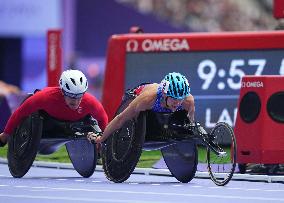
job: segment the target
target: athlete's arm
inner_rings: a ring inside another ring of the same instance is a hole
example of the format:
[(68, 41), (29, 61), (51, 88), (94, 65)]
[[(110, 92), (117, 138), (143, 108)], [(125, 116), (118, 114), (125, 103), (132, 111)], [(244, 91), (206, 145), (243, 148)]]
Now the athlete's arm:
[(148, 92), (144, 92), (133, 100), (126, 109), (116, 116), (107, 126), (102, 136), (97, 138), (95, 142), (102, 142), (108, 138), (113, 132), (122, 127), (125, 122), (132, 119), (136, 118), (139, 114), (141, 112), (151, 108), (155, 95), (152, 94)]
[(0, 147), (5, 145), (7, 142), (7, 141), (9, 134), (8, 134), (4, 132), (3, 131), (0, 135)]
[(195, 108), (194, 101), (194, 97), (191, 95), (190, 95), (186, 97), (182, 105), (183, 107), (188, 113), (187, 115), (190, 121), (193, 122), (194, 120)]
[(11, 116), (8, 121), (5, 127), (4, 132), (7, 136), (8, 135), (12, 134), (14, 130), (20, 123), (24, 118), (30, 115), (34, 112), (41, 108), (40, 105), (41, 102), (39, 102), (41, 99), (41, 94), (37, 93), (25, 100), (17, 109)]
[(108, 117), (102, 105), (97, 99), (93, 98), (92, 103), (91, 101), (90, 109), (92, 109), (92, 110), (91, 114), (93, 118), (95, 118), (98, 122), (99, 127), (103, 130), (105, 129), (108, 123)]

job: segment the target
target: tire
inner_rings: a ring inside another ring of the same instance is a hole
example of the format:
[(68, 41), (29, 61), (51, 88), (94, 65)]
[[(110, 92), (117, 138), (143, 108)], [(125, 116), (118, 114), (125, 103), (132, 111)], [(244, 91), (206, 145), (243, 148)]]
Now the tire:
[[(144, 112), (141, 112), (137, 119), (138, 120), (131, 120), (126, 122), (121, 129), (118, 130), (109, 137), (105, 142), (103, 146), (102, 153), (102, 162), (104, 170), (106, 176), (109, 180), (114, 182), (119, 183), (123, 182), (129, 178), (136, 166), (138, 162), (142, 152), (142, 148), (144, 143), (145, 138), (146, 124), (146, 116)], [(123, 101), (116, 114), (116, 115), (123, 111), (128, 105), (131, 101), (131, 99)]]
[(239, 162), (238, 167), (239, 171), (241, 174), (245, 174), (246, 173), (247, 165), (248, 164), (240, 164)]
[(20, 178), (24, 176), (29, 170), (32, 165), (37, 153), (38, 148), (40, 143), (42, 132), (42, 119), (38, 113), (34, 113), (23, 121), (8, 140), (8, 151), (7, 155), (8, 163), (9, 170), (12, 176), (16, 178)]
[[(209, 174), (211, 179), (215, 184), (219, 186), (223, 186), (227, 184), (231, 179), (235, 170), (236, 164), (236, 141), (234, 133), (232, 127), (228, 125), (229, 124), (222, 122), (220, 122), (216, 124), (216, 125), (212, 130), (209, 136), (214, 143), (223, 150), (227, 152), (227, 153), (226, 157), (218, 156), (208, 148), (207, 149), (207, 157)], [(229, 154), (230, 156), (227, 155)]]

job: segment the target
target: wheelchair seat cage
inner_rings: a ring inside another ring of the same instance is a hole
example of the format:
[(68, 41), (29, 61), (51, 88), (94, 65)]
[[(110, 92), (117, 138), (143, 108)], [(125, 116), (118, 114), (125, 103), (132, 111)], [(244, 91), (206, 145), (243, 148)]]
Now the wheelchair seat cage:
[(32, 165), (37, 153), (46, 155), (55, 152), (63, 145), (65, 145), (70, 159), (76, 171), (83, 177), (90, 177), (93, 173), (96, 167), (97, 157), (96, 147), (86, 139), (86, 132), (98, 132), (97, 121), (90, 116), (87, 116), (81, 120), (74, 122), (60, 121), (50, 116), (45, 112), (40, 111), (34, 113), (26, 118), (17, 128), (8, 141), (8, 152), (7, 154), (9, 170), (13, 177), (19, 178), (25, 175)]

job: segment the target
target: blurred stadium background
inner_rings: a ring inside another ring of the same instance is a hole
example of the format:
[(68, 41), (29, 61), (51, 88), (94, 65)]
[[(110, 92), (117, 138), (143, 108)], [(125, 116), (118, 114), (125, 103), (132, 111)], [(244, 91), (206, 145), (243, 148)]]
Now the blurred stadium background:
[(89, 91), (101, 99), (101, 89), (103, 81), (105, 60), (108, 38), (113, 34), (128, 33), (131, 26), (140, 26), (148, 33), (193, 32), (248, 31), (273, 30), (281, 23), (273, 17), (273, 0), (197, 0), (82, 0), (0, 0), (0, 80), (13, 86), (0, 86), (0, 94), (16, 93), (6, 89), (19, 87), (17, 92), (31, 92), (36, 88), (42, 88), (47, 85), (46, 64), (46, 33), (48, 29), (62, 29), (63, 33), (62, 43), (64, 68), (70, 67), (82, 69), (87, 75), (90, 81), (91, 87)]

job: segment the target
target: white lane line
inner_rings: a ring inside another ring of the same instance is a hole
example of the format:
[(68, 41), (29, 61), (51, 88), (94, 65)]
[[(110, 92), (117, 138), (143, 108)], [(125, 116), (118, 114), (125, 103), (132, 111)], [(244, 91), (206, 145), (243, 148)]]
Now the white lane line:
[(247, 189), (247, 191), (261, 191), (261, 189), (260, 189), (254, 188), (256, 189)]
[(42, 186), (35, 186), (37, 187), (32, 187), (30, 188), (37, 189), (46, 189), (48, 187)]
[[(148, 201), (139, 200), (135, 199), (130, 200), (128, 199), (120, 199), (122, 200), (114, 199), (110, 199), (104, 198), (106, 199), (98, 198), (84, 198), (68, 197), (64, 197), (44, 196), (18, 195), (4, 195), (0, 194), (0, 197), (13, 198), (19, 198), (24, 199), (22, 198), (31, 199), (36, 199), (55, 200), (64, 200), (80, 202), (104, 202), (123, 203), (134, 203), (132, 202), (139, 203), (149, 203), (153, 202), (152, 200)], [(167, 202), (163, 201), (164, 202), (158, 201), (160, 202), (155, 201), (155, 203), (169, 203), (171, 202)]]
[(232, 190), (245, 190), (242, 188), (227, 188), (225, 189)]
[[(222, 195), (215, 195), (193, 194), (183, 194), (171, 193), (149, 192), (125, 191), (102, 190), (93, 190), (81, 189), (59, 188), (53, 188), (51, 189), (70, 191), (88, 191), (97, 192), (116, 193), (120, 193), (142, 195), (155, 195), (162, 196), (160, 195), (169, 196), (173, 196), (194, 197), (210, 198), (229, 199), (250, 200), (266, 201), (265, 202), (271, 201), (275, 201), (284, 202), (284, 198), (276, 198), (248, 196), (248, 197), (244, 196)], [(0, 194), (0, 197), (22, 198), (38, 199), (63, 200), (85, 201), (104, 202), (134, 202), (134, 200), (123, 200), (109, 199), (87, 198), (62, 197), (46, 196), (40, 196), (18, 195), (8, 195)], [(140, 203), (148, 203), (148, 201), (138, 201), (135, 198), (135, 202)]]
[(63, 181), (67, 181), (67, 179), (60, 178), (62, 179), (56, 179), (54, 180)]
[(73, 180), (76, 182), (84, 182), (86, 180), (79, 179), (77, 180)]
[[(249, 188), (246, 189), (242, 188), (236, 188), (220, 187), (209, 187), (207, 188), (214, 189), (221, 189), (234, 190), (249, 191), (253, 191), (270, 192), (284, 192), (284, 190), (278, 189), (266, 189)], [(22, 188), (26, 188), (30, 186), (20, 186), (22, 185), (16, 186), (12, 185), (11, 187)], [(198, 188), (206, 188), (202, 186), (194, 185), (196, 186), (191, 186), (189, 187)], [(133, 185), (137, 185), (140, 183), (134, 182), (136, 183), (132, 182), (134, 183), (127, 183)], [(0, 187), (8, 187), (11, 185), (0, 185)], [(157, 186), (162, 185), (160, 184), (152, 184), (150, 185)], [(78, 182), (82, 182), (85, 180), (74, 180)], [(103, 181), (93, 181), (91, 182), (98, 183)], [(171, 185), (175, 187), (180, 186), (184, 186), (182, 185)], [(72, 190), (71, 188), (65, 188), (67, 191), (68, 189)], [(53, 188), (52, 188), (53, 190), (55, 189)], [(33, 188), (32, 186), (31, 188)]]
[(171, 185), (174, 187), (179, 187), (184, 185)]
[(12, 178), (12, 176), (2, 175), (0, 175), (0, 177), (11, 178)]
[(232, 199), (251, 200), (270, 201), (279, 201), (284, 202), (284, 198), (272, 198), (266, 197), (252, 196), (242, 196), (222, 195), (214, 195), (194, 194), (185, 194), (171, 193), (151, 192), (128, 191), (124, 190), (110, 190), (90, 189), (70, 188), (49, 188), (54, 190), (71, 191), (76, 191), (95, 192), (115, 193), (117, 193), (143, 195), (154, 195), (175, 196), (194, 197), (216, 198), (223, 199)]
[[(224, 189), (230, 190), (234, 190), (249, 191), (254, 191), (269, 192), (284, 192), (284, 190), (276, 189), (266, 189), (252, 188), (230, 188), (224, 187)], [(221, 188), (223, 188), (222, 186)]]
[[(284, 202), (284, 198), (270, 198), (255, 196), (247, 196), (249, 197), (241, 196), (234, 196), (228, 195), (230, 196), (222, 195), (214, 195), (194, 194), (186, 194), (170, 193), (150, 192), (140, 192), (134, 191), (116, 190), (108, 190), (90, 189), (70, 188), (57, 188), (43, 187), (49, 190), (72, 191), (77, 191), (92, 192), (96, 192), (115, 193), (134, 194), (149, 195), (156, 195), (175, 196), (195, 197), (206, 197), (211, 198), (230, 199), (235, 199), (254, 200), (273, 201), (279, 201)], [(274, 192), (281, 192), (284, 190), (263, 190), (261, 191)], [(21, 185), (17, 186), (12, 186), (10, 187), (21, 188), (28, 188), (28, 186)], [(5, 187), (10, 186), (8, 185), (0, 185), (0, 186)], [(229, 188), (232, 189), (241, 189), (239, 188)], [(38, 187), (33, 187), (36, 188), (41, 188), (40, 186)], [(222, 187), (216, 187), (219, 188), (224, 188)]]
[(103, 181), (92, 181), (90, 182), (97, 183), (101, 183)]
[(29, 186), (25, 186), (17, 185), (19, 186), (14, 186), (12, 187), (21, 188), (29, 188)]
[(281, 190), (276, 189), (272, 190), (264, 190), (267, 192), (284, 192), (284, 190)]

